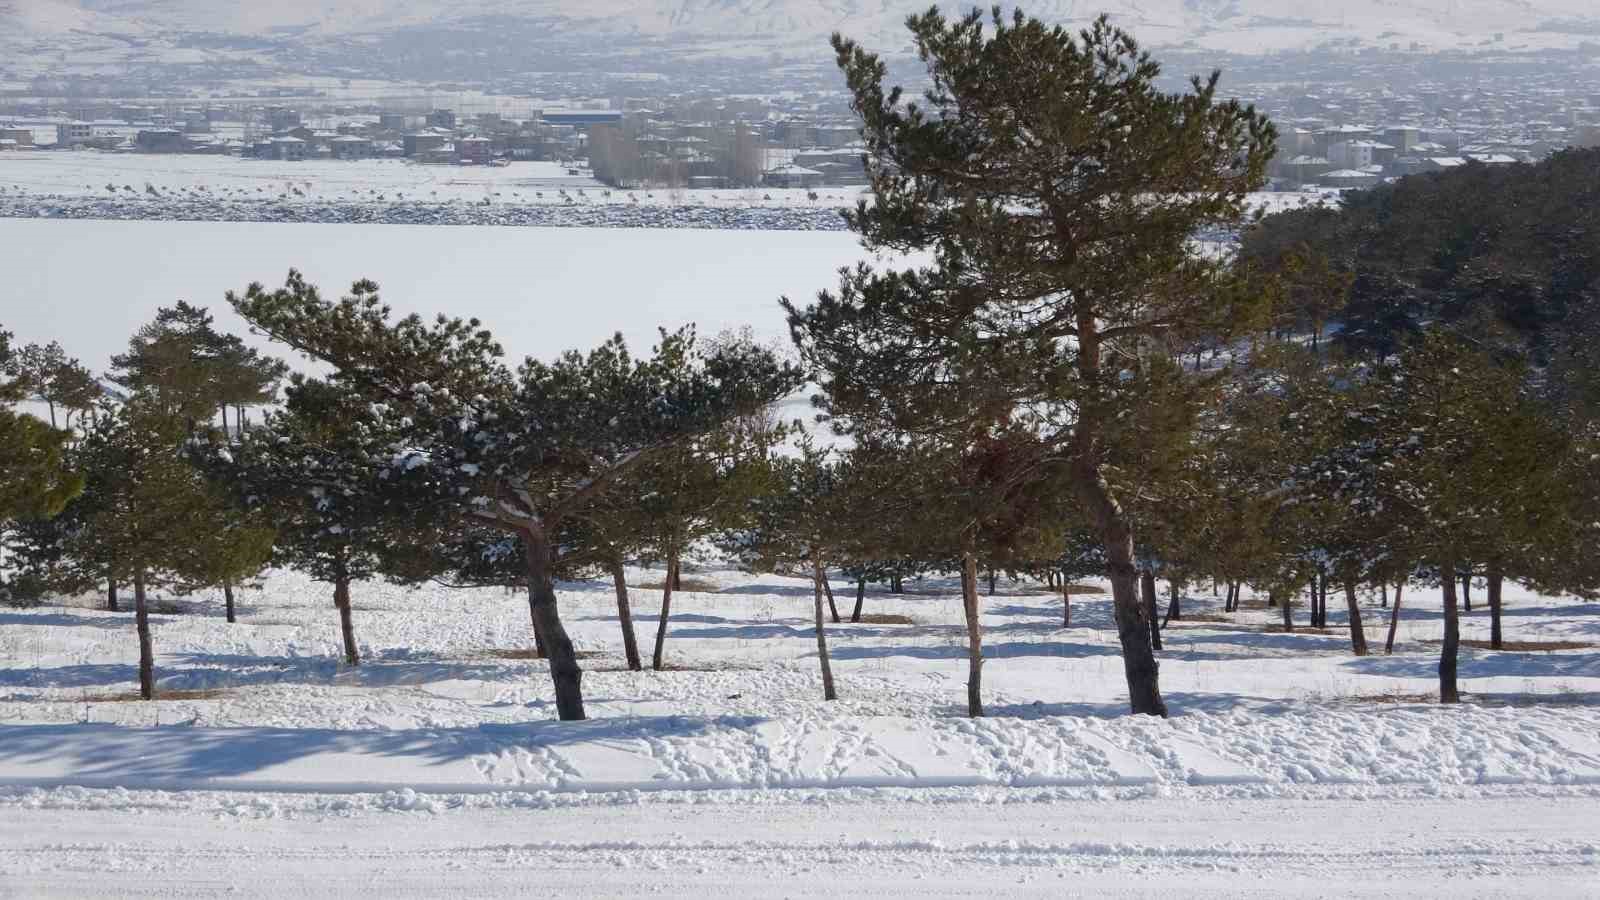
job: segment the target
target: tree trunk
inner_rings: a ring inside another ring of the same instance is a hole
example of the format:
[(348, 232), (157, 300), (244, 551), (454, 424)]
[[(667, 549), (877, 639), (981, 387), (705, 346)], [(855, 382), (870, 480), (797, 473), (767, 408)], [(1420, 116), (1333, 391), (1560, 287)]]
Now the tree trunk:
[(108, 580), (106, 599), (106, 609), (113, 612), (120, 611), (118, 596), (118, 586), (115, 580)]
[(222, 427), (222, 433), (225, 441), (228, 436), (228, 408), (227, 404), (223, 404), (220, 408)]
[[(1165, 716), (1169, 713), (1159, 690), (1159, 666), (1152, 643), (1155, 624), (1152, 611), (1140, 601), (1132, 525), (1124, 508), (1116, 500), (1101, 468), (1099, 440), (1103, 425), (1093, 400), (1081, 411), (1074, 434), (1071, 470), (1073, 489), (1105, 547), (1108, 578), (1112, 585), (1114, 617), (1117, 625), (1132, 713)], [(1080, 375), (1092, 398), (1103, 379), (1099, 330), (1093, 313), (1081, 309), (1078, 318), (1078, 346), (1077, 363)]]
[(676, 565), (676, 558), (669, 554), (667, 562), (667, 571), (663, 583), (663, 593), (657, 633), (655, 640), (652, 667), (654, 671), (662, 671), (664, 666), (664, 644), (666, 637), (670, 612), (671, 600), (674, 588)]
[[(1292, 603), (1290, 598), (1292, 591), (1289, 596), (1284, 597), (1281, 606), (1282, 622), (1285, 633), (1292, 633), (1294, 627), (1292, 615)], [(1278, 592), (1274, 590), (1269, 593), (1269, 607), (1273, 598), (1277, 596)]]
[(1472, 611), (1471, 602), (1471, 581), (1472, 577), (1470, 572), (1461, 576), (1461, 593), (1462, 607), (1463, 611), (1469, 613)]
[(988, 595), (992, 597), (997, 589), (997, 572), (992, 568), (988, 570), (987, 577)]
[(669, 577), (672, 583), (672, 591), (677, 592), (682, 592), (681, 566), (680, 561), (674, 560), (671, 565), (669, 571)]
[(852, 613), (851, 620), (854, 623), (860, 623), (863, 610), (866, 581), (865, 575), (858, 577), (857, 583), (856, 602)]
[(620, 555), (613, 558), (611, 566), (617, 600), (619, 619), (622, 632), (625, 655), (629, 669), (636, 672), (642, 670), (642, 664), (634, 628), (624, 570), (623, 561)]
[(838, 624), (842, 621), (831, 588), (831, 584), (824, 570), (823, 586), (832, 621), (834, 624)]
[(1446, 704), (1458, 703), (1460, 699), (1457, 681), (1457, 670), (1459, 643), (1459, 617), (1456, 599), (1456, 584), (1451, 566), (1442, 566), (1441, 571), (1445, 576), (1441, 579), (1443, 591), (1444, 632), (1438, 669), (1440, 689), (1440, 702)]
[(145, 573), (142, 567), (136, 567), (133, 574), (134, 586), (136, 627), (140, 648), (140, 654), (138, 670), (141, 699), (146, 700), (155, 700), (155, 690), (153, 670), (153, 649), (146, 592)]
[(539, 617), (536, 605), (536, 589), (530, 577), (528, 588), (528, 600), (530, 615), (530, 621), (534, 635), (534, 658), (539, 659), (545, 659), (547, 655), (545, 643), (539, 628)]
[(1147, 569), (1140, 574), (1140, 590), (1142, 605), (1149, 624), (1148, 628), (1151, 651), (1159, 651), (1163, 649), (1158, 618), (1158, 602), (1153, 572)]
[(1393, 606), (1391, 608), (1391, 617), (1385, 645), (1385, 655), (1392, 654), (1396, 636), (1398, 619), (1402, 602), (1404, 583), (1396, 583)]
[(826, 637), (823, 608), (824, 596), (823, 590), (824, 574), (819, 554), (813, 549), (812, 558), (814, 589), (814, 604), (816, 637), (825, 701), (837, 700)]
[(235, 598), (231, 581), (223, 581), (223, 590), (225, 599), (226, 615), (226, 621), (231, 624), (236, 622), (236, 615)]
[(1354, 656), (1365, 656), (1368, 652), (1361, 612), (1357, 599), (1356, 587), (1354, 581), (1346, 581), (1344, 586), (1346, 597), (1350, 632)]
[(1181, 620), (1180, 596), (1179, 586), (1176, 581), (1169, 581), (1170, 593), (1170, 597), (1167, 615), (1165, 621), (1177, 621)]
[[(981, 699), (982, 642), (977, 589), (977, 562), (971, 551), (964, 553), (962, 586), (963, 592), (963, 606), (967, 630), (969, 663), (968, 698), (968, 713), (970, 717), (980, 717), (984, 715)], [(991, 585), (993, 576), (991, 571)]]
[(1063, 615), (1063, 628), (1071, 628), (1071, 596), (1070, 587), (1063, 572), (1060, 582), (1064, 610)]
[(525, 557), (532, 589), (532, 605), (536, 633), (542, 635), (550, 661), (550, 669), (559, 717), (562, 721), (582, 720), (586, 718), (581, 691), (582, 670), (578, 663), (575, 648), (561, 621), (550, 570), (550, 550), (542, 524), (524, 528)]
[(349, 586), (349, 578), (340, 577), (335, 582), (334, 602), (339, 613), (346, 664), (353, 667), (359, 666), (360, 660), (353, 627)]
[(1487, 590), (1488, 602), (1491, 618), (1491, 647), (1495, 650), (1503, 650), (1502, 615), (1502, 597), (1503, 575), (1496, 569), (1491, 569), (1487, 576)]

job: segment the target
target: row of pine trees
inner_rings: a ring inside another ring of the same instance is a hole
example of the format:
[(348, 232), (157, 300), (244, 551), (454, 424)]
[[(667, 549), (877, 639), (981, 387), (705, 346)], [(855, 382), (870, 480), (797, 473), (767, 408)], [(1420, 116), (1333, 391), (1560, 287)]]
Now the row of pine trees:
[[(1072, 578), (1107, 578), (1134, 713), (1166, 715), (1157, 661), (1163, 622), (1181, 618), (1184, 586), (1223, 586), (1231, 613), (1248, 585), (1296, 629), (1292, 597), (1309, 596), (1310, 627), (1327, 627), (1327, 595), (1344, 596), (1352, 653), (1368, 653), (1360, 597), (1379, 595), (1397, 622), (1406, 584), (1438, 584), (1444, 603), (1439, 698), (1457, 701), (1458, 587), (1485, 582), (1495, 647), (1502, 646), (1501, 587), (1508, 578), (1557, 594), (1600, 589), (1600, 383), (1594, 358), (1600, 314), (1600, 152), (1567, 152), (1542, 165), (1419, 176), (1332, 207), (1252, 220), (1247, 211), (1276, 147), (1274, 127), (1251, 107), (1218, 99), (1216, 74), (1174, 94), (1158, 88), (1159, 66), (1105, 20), (1076, 35), (1018, 15), (948, 19), (934, 11), (908, 20), (931, 87), (916, 101), (885, 85), (885, 63), (842, 36), (832, 43), (862, 125), (874, 199), (844, 213), (868, 252), (926, 260), (912, 267), (857, 266), (811, 303), (782, 301), (794, 348), (765, 347), (751, 337), (664, 330), (648, 355), (635, 357), (619, 336), (588, 352), (512, 366), (478, 319), (395, 317), (369, 281), (332, 300), (293, 271), (281, 288), (250, 287), (226, 300), (259, 333), (322, 364), (323, 376), (292, 375), (186, 304), (162, 311), (112, 363), (113, 396), (57, 347), (4, 349), (6, 402), (30, 396), (50, 405), (51, 425), (9, 409), (0, 412), (0, 506), (15, 595), (103, 587), (114, 609), (120, 588), (133, 588), (144, 697), (155, 693), (146, 591), (151, 584), (218, 588), (231, 590), (270, 563), (328, 583), (349, 665), (360, 664), (350, 596), (367, 579), (520, 587), (563, 719), (584, 719), (581, 666), (560, 614), (557, 580), (599, 576), (613, 582), (627, 664), (644, 667), (623, 570), (629, 560), (661, 565), (667, 573), (650, 665), (665, 666), (672, 597), (684, 560), (708, 544), (748, 568), (810, 577), (824, 697), (836, 698), (825, 626), (841, 620), (831, 575), (856, 583), (855, 620), (871, 583), (891, 588), (928, 571), (959, 572), (969, 653), (968, 712), (983, 714), (981, 582), (1026, 575), (1062, 589), (1067, 628)], [(799, 390), (813, 391), (817, 423), (781, 422), (775, 404)], [(1194, 238), (1232, 229), (1238, 249), (1221, 253)]]

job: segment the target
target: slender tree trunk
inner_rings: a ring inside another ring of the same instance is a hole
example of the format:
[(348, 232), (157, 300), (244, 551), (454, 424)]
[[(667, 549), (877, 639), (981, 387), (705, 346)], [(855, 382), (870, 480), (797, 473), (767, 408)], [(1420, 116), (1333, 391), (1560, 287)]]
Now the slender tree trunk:
[(681, 565), (680, 561), (674, 560), (669, 572), (669, 577), (672, 582), (672, 589), (676, 592), (682, 592)]
[(52, 429), (58, 428), (57, 427), (55, 404), (52, 402), (47, 401), (48, 410)]
[(1462, 607), (1463, 611), (1469, 613), (1472, 611), (1471, 600), (1471, 581), (1472, 577), (1470, 572), (1461, 576), (1461, 593)]
[(623, 560), (620, 555), (613, 558), (611, 567), (617, 600), (619, 619), (622, 632), (625, 655), (629, 669), (633, 671), (642, 671), (642, 664), (634, 628), (628, 591), (625, 579)]
[(1148, 628), (1151, 651), (1159, 651), (1163, 649), (1158, 616), (1158, 602), (1154, 576), (1150, 570), (1146, 569), (1140, 574), (1140, 594), (1144, 611), (1149, 623)]
[(1502, 598), (1503, 576), (1498, 569), (1490, 568), (1487, 577), (1487, 592), (1488, 602), (1491, 618), (1491, 647), (1495, 650), (1503, 650), (1502, 615)]
[(221, 419), (222, 423), (222, 432), (225, 440), (228, 436), (228, 408), (227, 404), (223, 404), (220, 408)]
[(578, 663), (575, 648), (561, 621), (550, 568), (550, 549), (547, 536), (542, 525), (534, 525), (523, 530), (525, 556), (532, 588), (535, 631), (543, 637), (550, 660), (550, 669), (559, 717), (564, 721), (586, 719), (581, 688), (582, 670)]
[(1392, 654), (1396, 636), (1398, 620), (1402, 602), (1404, 583), (1396, 583), (1393, 606), (1391, 608), (1391, 616), (1385, 646), (1385, 655)]
[(1176, 581), (1169, 581), (1170, 596), (1167, 614), (1165, 621), (1177, 621), (1181, 620), (1180, 594), (1179, 586)]
[(667, 571), (663, 583), (662, 605), (659, 617), (657, 634), (655, 640), (652, 667), (654, 671), (662, 671), (664, 666), (664, 644), (666, 637), (675, 578), (673, 577), (676, 570), (676, 558), (670, 554), (667, 561)]
[(225, 599), (226, 621), (231, 624), (236, 622), (236, 613), (235, 598), (233, 588), (231, 581), (225, 580), (222, 585)]
[(862, 615), (865, 595), (866, 577), (863, 575), (858, 578), (857, 583), (856, 599), (851, 618), (852, 623), (860, 623)]
[(1358, 602), (1355, 582), (1348, 580), (1344, 583), (1353, 653), (1357, 656), (1365, 656), (1368, 652), (1361, 612)]
[(1381, 608), (1388, 608), (1389, 603), (1388, 596), (1388, 590), (1386, 581), (1380, 580), (1379, 584), (1380, 590)]
[(981, 698), (981, 677), (983, 661), (981, 627), (977, 589), (977, 565), (975, 557), (970, 551), (963, 554), (963, 574), (962, 583), (964, 612), (967, 630), (969, 663), (968, 698), (968, 712), (970, 717), (980, 717), (984, 715)]
[(113, 612), (120, 611), (118, 595), (118, 584), (113, 578), (108, 581), (106, 600), (106, 609)]
[(346, 664), (353, 667), (359, 666), (360, 658), (353, 626), (349, 585), (349, 578), (341, 577), (336, 580), (334, 601), (339, 613)]
[(1060, 579), (1060, 586), (1063, 602), (1063, 628), (1070, 628), (1072, 608), (1070, 587), (1064, 573), (1063, 573)]
[(145, 572), (141, 566), (135, 567), (133, 577), (134, 584), (136, 629), (140, 647), (140, 654), (138, 671), (140, 687), (140, 695), (143, 700), (152, 700), (156, 697), (153, 670), (153, 648), (146, 591)]
[(812, 561), (814, 588), (814, 604), (816, 637), (825, 701), (837, 700), (826, 636), (823, 606), (824, 599), (823, 584), (825, 578), (819, 552), (813, 548)]
[(988, 595), (992, 597), (995, 593), (997, 588), (997, 572), (992, 568), (988, 570), (987, 579)]
[[(1281, 605), (1282, 624), (1285, 633), (1292, 633), (1294, 628), (1292, 613), (1292, 591), (1283, 598)], [(1277, 596), (1278, 590), (1274, 590), (1269, 593), (1269, 607), (1273, 598)]]
[(1460, 699), (1457, 680), (1459, 641), (1459, 617), (1456, 599), (1456, 584), (1451, 566), (1442, 566), (1441, 571), (1445, 576), (1441, 579), (1443, 591), (1444, 632), (1438, 669), (1440, 688), (1440, 702), (1446, 704), (1458, 703)]
[(826, 570), (824, 570), (824, 575), (823, 586), (832, 622), (837, 625), (842, 621), (835, 601), (830, 582), (826, 575)]

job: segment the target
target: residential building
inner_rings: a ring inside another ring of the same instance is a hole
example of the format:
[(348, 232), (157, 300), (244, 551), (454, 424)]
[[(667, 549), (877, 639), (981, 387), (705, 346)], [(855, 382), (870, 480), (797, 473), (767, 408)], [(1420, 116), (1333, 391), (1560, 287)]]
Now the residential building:
[(135, 140), (135, 145), (140, 152), (163, 154), (186, 152), (189, 148), (189, 143), (181, 131), (168, 128), (157, 128), (138, 131)]

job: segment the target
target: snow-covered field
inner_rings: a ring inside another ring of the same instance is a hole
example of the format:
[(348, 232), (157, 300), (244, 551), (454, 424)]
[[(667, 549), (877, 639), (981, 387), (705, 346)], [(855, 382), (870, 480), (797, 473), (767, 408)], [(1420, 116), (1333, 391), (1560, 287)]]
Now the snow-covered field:
[[(1176, 716), (1165, 722), (1126, 717), (1122, 669), (1105, 594), (1075, 594), (1072, 629), (1060, 628), (1060, 597), (1022, 583), (985, 598), (987, 720), (966, 720), (964, 636), (955, 585), (934, 578), (900, 597), (869, 591), (866, 613), (908, 617), (912, 623), (829, 625), (841, 701), (822, 702), (805, 582), (709, 568), (675, 601), (664, 673), (626, 671), (612, 592), (600, 582), (561, 585), (563, 614), (584, 656), (589, 723), (557, 723), (544, 662), (522, 658), (530, 643), (525, 597), (499, 591), (362, 585), (355, 594), (355, 625), (367, 663), (341, 669), (330, 591), (289, 572), (242, 596), (241, 622), (228, 626), (214, 596), (172, 600), (154, 620), (159, 686), (171, 699), (133, 702), (137, 645), (128, 616), (77, 604), (0, 612), (0, 895), (148, 890), (230, 885), (259, 893), (300, 877), (325, 894), (395, 878), (415, 895), (478, 895), (546, 883), (601, 897), (644, 887), (732, 896), (781, 883), (787, 892), (1107, 892), (1137, 895), (1175, 886), (1224, 894), (1327, 895), (1365, 892), (1592, 896), (1600, 878), (1600, 606), (1507, 589), (1508, 640), (1579, 642), (1579, 648), (1531, 654), (1464, 649), (1463, 706), (1429, 703), (1441, 616), (1431, 591), (1408, 589), (1395, 656), (1351, 657), (1337, 610), (1329, 634), (1272, 632), (1273, 613), (1254, 603), (1229, 616), (1206, 591), (1186, 598), (1187, 620), (1168, 626), (1161, 681)], [(658, 573), (629, 572), (644, 644), (653, 636)], [(1380, 648), (1387, 616), (1367, 603), (1368, 639)], [(1485, 612), (1464, 619), (1465, 638), (1487, 637)], [(835, 583), (841, 605), (853, 603), (852, 585)]]

